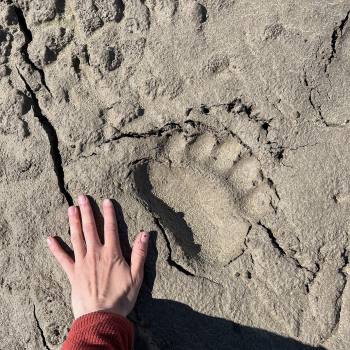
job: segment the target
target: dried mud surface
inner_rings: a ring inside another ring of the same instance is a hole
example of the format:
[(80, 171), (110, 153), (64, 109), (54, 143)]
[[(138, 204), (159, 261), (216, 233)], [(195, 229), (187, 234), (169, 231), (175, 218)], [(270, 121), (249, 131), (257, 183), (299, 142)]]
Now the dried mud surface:
[(136, 349), (350, 349), (350, 289), (348, 279), (350, 188), (350, 113), (350, 1), (318, 1), (178, 0), (48, 0), (0, 0), (0, 325), (0, 349), (59, 349), (72, 321), (68, 281), (46, 248), (46, 235), (56, 233), (70, 245), (66, 209), (81, 192), (88, 193), (98, 204), (106, 196), (118, 201), (118, 217), (125, 246), (142, 227), (152, 232), (152, 246), (146, 267), (145, 281), (138, 304), (130, 316), (137, 329)]

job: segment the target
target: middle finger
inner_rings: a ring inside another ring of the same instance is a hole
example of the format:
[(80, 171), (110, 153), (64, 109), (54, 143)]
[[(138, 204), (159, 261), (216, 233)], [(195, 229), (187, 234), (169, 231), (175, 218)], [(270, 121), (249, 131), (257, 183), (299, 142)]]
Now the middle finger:
[(88, 197), (84, 195), (80, 195), (78, 198), (79, 205), (81, 214), (83, 231), (86, 243), (87, 249), (88, 250), (97, 246), (101, 246), (102, 245), (98, 235), (95, 220), (91, 206)]

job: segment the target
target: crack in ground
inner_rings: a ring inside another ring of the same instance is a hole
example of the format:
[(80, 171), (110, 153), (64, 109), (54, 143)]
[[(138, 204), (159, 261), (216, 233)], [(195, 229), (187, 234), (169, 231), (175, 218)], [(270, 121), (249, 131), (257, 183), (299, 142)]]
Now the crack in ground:
[(32, 106), (34, 115), (38, 120), (47, 135), (49, 141), (50, 147), (50, 153), (54, 166), (54, 171), (56, 175), (60, 191), (63, 195), (70, 206), (73, 205), (72, 197), (65, 187), (64, 176), (64, 172), (62, 164), (62, 158), (59, 150), (58, 143), (58, 139), (57, 134), (55, 129), (46, 116), (42, 112), (36, 95), (17, 67), (17, 71), (25, 86), (29, 93), (32, 100)]
[(168, 256), (166, 260), (168, 264), (172, 267), (176, 268), (179, 272), (183, 273), (188, 276), (194, 277), (195, 275), (176, 262), (172, 259), (172, 250), (170, 241), (166, 233), (164, 228), (161, 224), (159, 218), (153, 216), (154, 222), (159, 229), (165, 239), (168, 251)]
[(319, 270), (319, 266), (316, 272), (313, 271), (301, 265), (299, 261), (294, 257), (286, 253), (284, 249), (279, 244), (277, 239), (274, 235), (271, 229), (266, 226), (260, 221), (259, 222), (258, 220), (257, 225), (264, 229), (268, 235), (273, 246), (280, 254), (280, 256), (291, 259), (294, 263), (296, 267), (312, 274), (312, 281), (315, 277)]
[(180, 124), (174, 122), (170, 122), (159, 128), (152, 129), (141, 133), (133, 132), (121, 133), (119, 129), (120, 133), (104, 141), (97, 145), (95, 150), (91, 153), (86, 155), (82, 155), (75, 159), (74, 159), (67, 164), (73, 163), (82, 159), (86, 159), (93, 156), (100, 155), (97, 152), (103, 145), (126, 138), (135, 139), (145, 139), (153, 136), (158, 137), (162, 137), (164, 133), (176, 131), (182, 132), (183, 130)]
[(250, 225), (247, 232), (243, 243), (244, 247), (239, 255), (231, 259), (228, 263), (224, 265), (224, 268), (228, 267), (231, 264), (245, 254), (245, 253), (249, 248), (247, 243), (248, 237), (253, 226), (250, 223)]
[(311, 89), (310, 87), (309, 94), (309, 102), (314, 111), (318, 114), (322, 121), (327, 125), (327, 124), (324, 120), (321, 110), (322, 109), (318, 106), (317, 108), (313, 100), (312, 93), (312, 92), (316, 89), (312, 87)]
[[(320, 94), (317, 88), (316, 87), (312, 87), (308, 81), (305, 69), (304, 70), (304, 77), (303, 82), (305, 86), (309, 89), (309, 94), (308, 99), (310, 104), (312, 108), (319, 117), (317, 120), (327, 127), (343, 127), (350, 123), (350, 119), (347, 119), (344, 123), (340, 124), (334, 123), (330, 123), (325, 120), (321, 110), (321, 106), (320, 105), (316, 106), (313, 96), (313, 91), (317, 91), (318, 94)], [(350, 15), (350, 10), (348, 14)]]
[(309, 271), (312, 272), (312, 275), (310, 279), (305, 285), (306, 291), (308, 295), (310, 292), (310, 290), (317, 276), (320, 271), (320, 267), (319, 263), (315, 262), (316, 270), (315, 272)]
[(46, 348), (44, 349), (50, 350), (50, 349), (47, 344), (45, 336), (43, 330), (40, 325), (39, 321), (36, 314), (35, 308), (35, 304), (33, 304), (33, 312), (37, 327), (39, 329), (43, 345)]
[(344, 249), (341, 254), (341, 259), (343, 260), (343, 264), (338, 270), (343, 279), (343, 284), (342, 288), (339, 292), (339, 295), (336, 300), (336, 317), (335, 324), (332, 330), (331, 329), (331, 334), (338, 329), (342, 307), (343, 295), (347, 282), (347, 275), (344, 271), (344, 269), (348, 266), (349, 262), (349, 258), (348, 253), (346, 249)]
[(146, 132), (142, 133), (128, 132), (130, 133), (122, 133), (113, 137), (109, 139), (102, 143), (104, 144), (119, 140), (125, 138), (135, 138), (139, 139), (143, 138), (147, 138), (151, 136), (155, 136), (160, 137), (165, 133), (169, 131), (181, 131), (183, 130), (180, 124), (173, 122), (171, 122), (166, 124), (160, 128), (154, 129), (152, 129)]
[(273, 246), (275, 247), (282, 257), (283, 256), (287, 256), (286, 252), (284, 250), (279, 244), (271, 229), (266, 226), (260, 221), (259, 222), (258, 220), (257, 225), (263, 228), (267, 233)]
[(344, 269), (348, 266), (349, 262), (349, 259), (348, 252), (345, 247), (341, 253), (341, 258), (343, 261), (343, 265), (338, 269), (338, 273), (342, 274), (343, 280), (343, 285), (335, 302), (336, 308), (336, 318), (333, 326), (328, 337), (323, 340), (321, 344), (323, 344), (327, 342), (334, 334), (338, 330), (339, 326), (340, 318), (342, 307), (342, 301), (344, 292), (347, 282), (347, 275), (344, 271)]
[(28, 47), (31, 42), (32, 42), (33, 38), (32, 34), (27, 25), (22, 9), (18, 7), (12, 3), (16, 14), (17, 16), (19, 26), (21, 31), (24, 35), (25, 39), (25, 44), (21, 47), (20, 51), (23, 58), (25, 62), (31, 66), (31, 68), (39, 73), (41, 82), (42, 84), (50, 94), (52, 96), (51, 92), (46, 83), (44, 71), (37, 66), (36, 65), (30, 58), (28, 51)]
[(331, 48), (332, 50), (330, 55), (328, 59), (328, 63), (326, 63), (324, 70), (327, 73), (329, 67), (335, 57), (337, 50), (336, 52), (336, 47), (338, 39), (342, 37), (343, 33), (343, 29), (344, 29), (349, 19), (350, 14), (350, 10), (349, 10), (346, 15), (341, 21), (339, 25), (334, 29), (331, 38)]
[(303, 81), (305, 86), (309, 89), (309, 97), (308, 95), (309, 104), (310, 104), (312, 108), (319, 117), (319, 119), (318, 120), (322, 122), (326, 127), (333, 127), (338, 125), (333, 125), (327, 122), (324, 118), (321, 110), (321, 106), (316, 106), (313, 97), (313, 91), (315, 90), (319, 93), (317, 89), (317, 88), (310, 86), (310, 85), (307, 78), (307, 74), (304, 68), (304, 77)]

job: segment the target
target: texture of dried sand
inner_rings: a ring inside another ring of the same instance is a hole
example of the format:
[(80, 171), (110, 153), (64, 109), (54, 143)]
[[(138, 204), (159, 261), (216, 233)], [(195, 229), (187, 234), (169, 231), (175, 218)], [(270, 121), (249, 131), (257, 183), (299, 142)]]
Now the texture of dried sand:
[(70, 245), (66, 209), (81, 192), (90, 194), (97, 204), (106, 196), (118, 201), (118, 218), (125, 247), (141, 228), (152, 231), (152, 245), (147, 263), (145, 281), (138, 304), (131, 316), (137, 331), (136, 350), (195, 349), (237, 350), (290, 349), (349, 349), (350, 295), (348, 276), (350, 189), (349, 99), (350, 95), (350, 0), (331, 1), (173, 0), (0, 0), (0, 349), (59, 349), (72, 321), (68, 281), (46, 247), (46, 236), (54, 232)]

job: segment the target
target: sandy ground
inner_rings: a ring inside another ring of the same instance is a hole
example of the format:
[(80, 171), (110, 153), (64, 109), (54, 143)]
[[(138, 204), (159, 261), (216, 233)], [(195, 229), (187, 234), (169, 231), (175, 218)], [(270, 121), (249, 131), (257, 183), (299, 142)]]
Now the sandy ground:
[(135, 323), (137, 331), (136, 349), (239, 349), (349, 349), (350, 291), (348, 280), (350, 189), (350, 128), (350, 1), (337, 1), (167, 0), (47, 0), (0, 0), (0, 349), (59, 349), (72, 321), (68, 281), (46, 248), (46, 236), (53, 232), (70, 244), (66, 213), (68, 205), (82, 192), (90, 194), (98, 205), (105, 196), (117, 200), (119, 222), (125, 249), (141, 228), (152, 231), (152, 247), (147, 261), (145, 283), (137, 306), (130, 317)]

